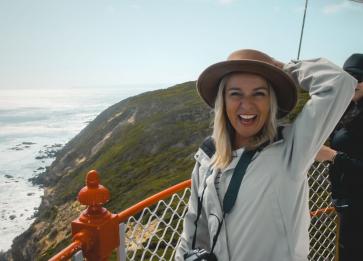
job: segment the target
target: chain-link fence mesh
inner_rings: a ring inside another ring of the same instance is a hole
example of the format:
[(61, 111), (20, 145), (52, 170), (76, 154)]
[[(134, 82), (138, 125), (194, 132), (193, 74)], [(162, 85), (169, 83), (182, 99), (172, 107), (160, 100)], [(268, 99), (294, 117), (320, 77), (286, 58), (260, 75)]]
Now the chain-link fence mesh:
[(173, 194), (170, 198), (159, 201), (156, 206), (152, 206), (144, 209), (141, 214), (129, 218), (126, 224), (125, 242), (126, 242), (126, 253), (127, 260), (152, 260), (156, 261), (163, 260), (172, 260), (175, 253), (175, 248), (180, 238), (183, 227), (183, 218), (185, 215), (187, 210), (187, 206), (190, 194), (190, 189), (186, 187), (186, 189), (178, 193)]
[[(334, 261), (336, 256), (337, 226), (338, 222), (336, 212), (334, 211), (322, 211), (317, 215), (312, 217), (309, 231), (310, 237), (310, 250), (309, 259), (315, 261)], [(308, 178), (310, 190), (310, 210), (313, 212), (322, 209), (332, 208), (330, 188), (330, 183), (328, 179), (328, 164), (322, 163), (314, 163), (310, 169), (308, 174)]]
[[(186, 189), (178, 193), (173, 194), (170, 198), (159, 201), (156, 205), (146, 208), (138, 215), (130, 217), (126, 223), (125, 242), (126, 260), (152, 260), (156, 261), (165, 260), (173, 260), (175, 253), (175, 248), (178, 243), (183, 227), (183, 218), (187, 210), (187, 205), (190, 194), (190, 188)], [(331, 261), (335, 260), (336, 252), (336, 247), (337, 217), (334, 211), (327, 211), (323, 210), (312, 217), (310, 229), (310, 252), (309, 259), (315, 261)], [(310, 210), (313, 212), (322, 209), (332, 207), (330, 197), (330, 184), (328, 177), (327, 164), (315, 163), (308, 172), (308, 178), (310, 189)]]

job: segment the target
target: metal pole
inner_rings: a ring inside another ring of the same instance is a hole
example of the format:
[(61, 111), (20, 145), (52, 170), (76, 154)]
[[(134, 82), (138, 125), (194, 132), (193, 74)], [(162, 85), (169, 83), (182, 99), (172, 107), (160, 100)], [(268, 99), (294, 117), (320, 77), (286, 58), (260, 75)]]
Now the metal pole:
[(307, 8), (308, 2), (308, 0), (306, 0), (305, 3), (305, 7), (304, 12), (303, 21), (302, 25), (300, 38), (298, 51), (297, 60), (299, 60), (300, 56), (301, 47), (303, 35), (304, 28), (306, 15)]
[[(304, 12), (303, 21), (302, 25), (300, 38), (298, 51), (297, 60), (299, 60), (300, 56), (301, 46), (302, 44), (303, 34), (305, 23), (306, 13), (308, 4), (308, 0), (305, 1), (305, 5)], [(363, 3), (363, 0), (349, 0), (357, 3)]]

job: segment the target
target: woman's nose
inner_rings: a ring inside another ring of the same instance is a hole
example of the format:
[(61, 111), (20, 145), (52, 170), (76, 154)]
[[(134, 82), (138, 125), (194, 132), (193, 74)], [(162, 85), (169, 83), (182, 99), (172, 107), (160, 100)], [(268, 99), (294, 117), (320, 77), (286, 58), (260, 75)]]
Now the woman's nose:
[(240, 108), (244, 110), (248, 110), (252, 108), (253, 106), (253, 101), (251, 97), (242, 97), (240, 103)]

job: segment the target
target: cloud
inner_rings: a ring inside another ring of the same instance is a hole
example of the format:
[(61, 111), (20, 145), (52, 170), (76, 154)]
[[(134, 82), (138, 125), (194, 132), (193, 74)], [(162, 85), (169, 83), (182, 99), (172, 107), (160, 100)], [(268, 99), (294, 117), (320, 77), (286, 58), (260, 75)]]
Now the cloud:
[(281, 7), (279, 6), (273, 6), (272, 10), (277, 13), (279, 13), (281, 11)]
[[(302, 15), (304, 13), (305, 5), (306, 4), (301, 4), (294, 6), (290, 9), (292, 10), (290, 11), (297, 15)], [(309, 10), (309, 5), (308, 7), (308, 12)]]
[(131, 8), (136, 9), (141, 9), (141, 5), (137, 3), (133, 3), (132, 5), (131, 3)]
[(116, 13), (116, 10), (113, 6), (109, 5), (107, 7), (106, 5), (106, 9), (105, 7), (107, 13), (112, 14), (112, 15)]
[(218, 4), (219, 3), (223, 5), (228, 5), (236, 1), (234, 0), (218, 0)]
[(328, 15), (337, 13), (347, 9), (351, 9), (354, 8), (351, 4), (351, 3), (347, 1), (344, 1), (339, 3), (333, 4), (329, 4), (323, 7), (323, 13)]

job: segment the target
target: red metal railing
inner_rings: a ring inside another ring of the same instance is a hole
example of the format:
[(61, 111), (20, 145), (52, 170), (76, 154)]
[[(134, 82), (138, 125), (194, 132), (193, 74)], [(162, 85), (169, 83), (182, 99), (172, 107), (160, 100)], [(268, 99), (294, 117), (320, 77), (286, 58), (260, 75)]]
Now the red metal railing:
[[(191, 180), (187, 180), (171, 187), (152, 196), (117, 214), (113, 214), (101, 206), (109, 200), (109, 193), (106, 188), (99, 184), (99, 180), (98, 173), (94, 170), (87, 173), (86, 182), (86, 186), (79, 192), (78, 199), (81, 204), (89, 206), (86, 210), (81, 213), (80, 217), (72, 222), (72, 228), (73, 242), (49, 260), (54, 261), (67, 260), (72, 257), (75, 253), (81, 249), (84, 257), (91, 261), (96, 260), (107, 260), (113, 250), (119, 246), (119, 223), (125, 222), (128, 218), (142, 211), (143, 209), (169, 197), (174, 194), (191, 186)], [(330, 213), (336, 211), (331, 207), (325, 208), (310, 212), (311, 217), (319, 216), (323, 213)]]
[(334, 207), (331, 207), (327, 208), (323, 208), (315, 211), (311, 211), (310, 214), (311, 218), (312, 217), (318, 216), (324, 213), (330, 213), (335, 211)]
[(85, 211), (81, 213), (80, 217), (72, 222), (72, 227), (73, 243), (62, 250), (49, 260), (54, 261), (66, 260), (73, 256), (76, 252), (82, 249), (84, 256), (89, 260), (107, 260), (113, 250), (119, 246), (119, 223), (126, 221), (130, 217), (140, 212), (145, 208), (154, 204), (170, 196), (191, 186), (191, 180), (187, 180), (160, 192), (140, 202), (117, 214), (112, 214), (101, 206), (109, 200), (109, 191), (99, 183), (98, 173), (93, 169), (86, 175), (86, 186), (79, 192), (78, 199), (82, 205), (87, 205), (88, 207)]
[(191, 180), (187, 180), (185, 181), (180, 183), (164, 190), (144, 200), (117, 214), (117, 218), (119, 223), (124, 222), (131, 216), (132, 216), (140, 212), (145, 208), (150, 206), (158, 202), (159, 201), (169, 197), (175, 193), (176, 193), (185, 189), (191, 186)]
[(78, 251), (82, 248), (82, 242), (77, 240), (76, 240), (73, 242), (68, 246), (61, 251), (50, 259), (51, 260), (65, 260), (69, 259)]

